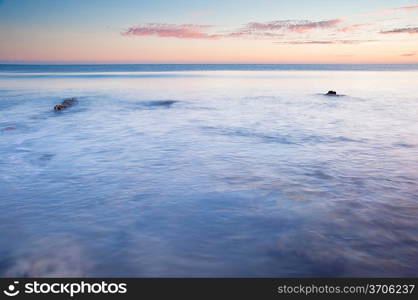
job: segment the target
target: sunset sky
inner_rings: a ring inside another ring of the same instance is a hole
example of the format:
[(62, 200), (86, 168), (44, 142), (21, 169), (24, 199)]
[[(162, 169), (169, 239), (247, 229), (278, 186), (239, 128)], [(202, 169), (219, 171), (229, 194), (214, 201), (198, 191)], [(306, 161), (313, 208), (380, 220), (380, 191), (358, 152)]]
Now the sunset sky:
[(418, 63), (418, 1), (365, 0), (361, 1), (309, 0), (224, 0), (220, 1), (184, 0), (157, 0), (149, 1), (127, 0), (0, 0), (0, 62), (5, 63)]

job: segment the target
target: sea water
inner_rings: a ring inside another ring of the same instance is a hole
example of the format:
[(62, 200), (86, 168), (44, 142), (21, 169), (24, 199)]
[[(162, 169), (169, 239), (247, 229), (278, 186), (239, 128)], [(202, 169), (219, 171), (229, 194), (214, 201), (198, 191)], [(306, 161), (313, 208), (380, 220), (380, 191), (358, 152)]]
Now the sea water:
[[(0, 70), (0, 276), (80, 276), (195, 277), (206, 276), (239, 277), (368, 276), (418, 276), (418, 65), (412, 65), (161, 65), (23, 66), (1, 65)], [(79, 104), (60, 112), (54, 112), (53, 106), (70, 97), (77, 97)], [(327, 97), (322, 94), (335, 89), (341, 96)]]

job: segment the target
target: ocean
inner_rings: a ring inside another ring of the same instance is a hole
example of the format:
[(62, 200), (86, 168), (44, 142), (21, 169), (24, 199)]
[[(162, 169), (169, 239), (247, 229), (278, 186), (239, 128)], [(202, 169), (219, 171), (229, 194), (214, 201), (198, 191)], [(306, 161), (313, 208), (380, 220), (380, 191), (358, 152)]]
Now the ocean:
[[(418, 65), (0, 65), (0, 276), (5, 277), (122, 277), (361, 277), (418, 276)], [(52, 108), (71, 96), (77, 98), (78, 104), (58, 112)], [(339, 96), (324, 96), (328, 90), (336, 90)]]

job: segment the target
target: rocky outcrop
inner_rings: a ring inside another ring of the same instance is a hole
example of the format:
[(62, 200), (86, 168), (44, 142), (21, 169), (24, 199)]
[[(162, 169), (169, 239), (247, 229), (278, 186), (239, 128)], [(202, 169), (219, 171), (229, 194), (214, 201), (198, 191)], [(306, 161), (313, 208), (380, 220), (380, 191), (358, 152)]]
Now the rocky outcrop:
[(337, 96), (337, 92), (335, 91), (329, 90), (331, 91), (329, 91), (324, 95), (329, 96)]
[(64, 99), (61, 104), (55, 105), (54, 108), (55, 111), (60, 111), (76, 104), (78, 104), (78, 100), (75, 98), (66, 98), (68, 99)]

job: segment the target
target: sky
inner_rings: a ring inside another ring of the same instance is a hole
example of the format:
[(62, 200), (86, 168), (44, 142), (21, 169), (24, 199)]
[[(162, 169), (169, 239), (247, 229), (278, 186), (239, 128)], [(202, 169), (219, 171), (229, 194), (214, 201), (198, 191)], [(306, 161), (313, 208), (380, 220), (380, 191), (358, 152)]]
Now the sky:
[(204, 1), (200, 0), (155, 0), (151, 1), (131, 0), (0, 0), (0, 63), (418, 63), (418, 0), (366, 0), (358, 1), (340, 0), (221, 0)]

